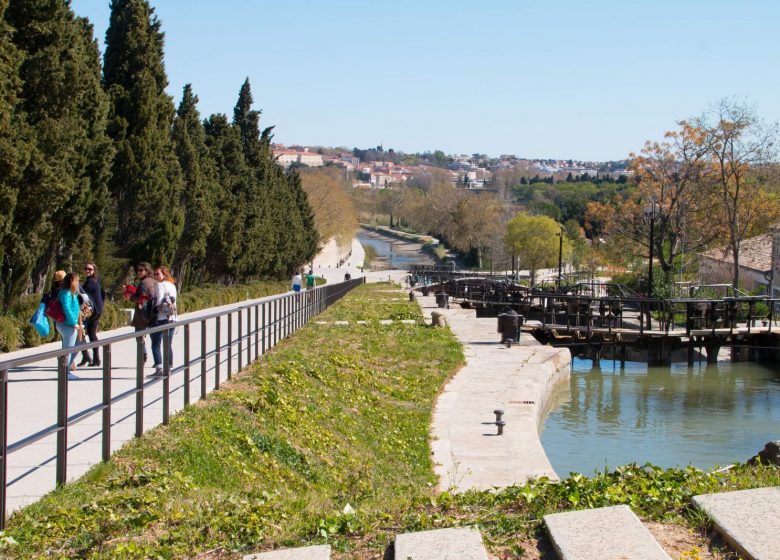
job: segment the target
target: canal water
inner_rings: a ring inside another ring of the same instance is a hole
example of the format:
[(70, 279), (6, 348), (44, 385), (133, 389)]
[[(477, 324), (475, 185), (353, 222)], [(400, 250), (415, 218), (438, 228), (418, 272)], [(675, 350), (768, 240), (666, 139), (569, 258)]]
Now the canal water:
[(359, 242), (365, 247), (372, 247), (376, 252), (376, 262), (372, 264), (372, 269), (405, 269), (414, 264), (433, 264), (433, 259), (421, 251), (421, 244), (404, 241), (361, 229), (356, 236)]
[(542, 443), (555, 471), (564, 478), (572, 471), (590, 475), (596, 471), (636, 462), (640, 464), (647, 462), (663, 467), (694, 465), (705, 470), (747, 460), (761, 450), (767, 442), (780, 439), (780, 366), (767, 367), (753, 363), (720, 362), (689, 367), (685, 364), (676, 364), (671, 367), (648, 367), (646, 363), (626, 362), (622, 371), (619, 362), (604, 360), (594, 365), (591, 360), (573, 359), (571, 381), (559, 387), (551, 402), (559, 403), (545, 420), (541, 437)]

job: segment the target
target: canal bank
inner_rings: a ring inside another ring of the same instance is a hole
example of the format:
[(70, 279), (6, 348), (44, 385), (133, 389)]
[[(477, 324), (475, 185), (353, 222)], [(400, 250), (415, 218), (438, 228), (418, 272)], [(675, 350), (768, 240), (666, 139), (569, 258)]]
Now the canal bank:
[[(433, 416), (431, 432), (431, 446), (435, 471), (439, 479), (439, 489), (461, 492), (473, 489), (484, 490), (524, 483), (528, 480), (545, 476), (554, 480), (559, 479), (548, 459), (539, 437), (539, 428), (552, 404), (550, 398), (557, 386), (570, 378), (570, 351), (541, 345), (529, 335), (523, 335), (520, 343), (507, 348), (499, 342), (495, 318), (476, 318), (474, 310), (454, 309), (444, 310), (450, 328), (463, 345), (467, 364), (451, 378), (437, 400)], [(437, 309), (433, 296), (418, 298), (426, 314)], [(503, 435), (498, 435), (494, 410), (503, 410)]]

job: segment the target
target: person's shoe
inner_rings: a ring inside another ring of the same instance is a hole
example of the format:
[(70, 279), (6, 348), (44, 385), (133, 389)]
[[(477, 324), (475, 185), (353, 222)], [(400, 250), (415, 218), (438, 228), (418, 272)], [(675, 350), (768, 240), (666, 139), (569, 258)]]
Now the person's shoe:
[(78, 367), (89, 366), (93, 364), (87, 356), (83, 356), (81, 360), (78, 364)]
[(69, 366), (69, 370), (72, 372), (77, 370), (77, 366), (75, 361), (72, 361)]
[(155, 378), (164, 376), (164, 372), (162, 367), (160, 366), (156, 366), (155, 369), (154, 373), (149, 376), (150, 377), (155, 377)]
[(144, 353), (143, 357), (144, 365), (147, 362), (148, 358), (148, 354)]
[(100, 367), (101, 365), (101, 361), (99, 360), (93, 360), (90, 365), (93, 367)]
[(68, 372), (67, 377), (68, 380), (79, 380), (80, 378), (76, 375), (70, 372)]

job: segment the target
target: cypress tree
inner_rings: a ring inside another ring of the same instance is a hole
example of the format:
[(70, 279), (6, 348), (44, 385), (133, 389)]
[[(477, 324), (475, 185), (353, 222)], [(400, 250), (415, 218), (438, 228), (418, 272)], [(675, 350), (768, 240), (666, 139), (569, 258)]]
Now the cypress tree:
[(185, 213), (185, 224), (174, 261), (176, 275), (182, 284), (197, 282), (202, 278), (205, 272), (203, 268), (207, 245), (216, 213), (215, 200), (219, 186), (216, 169), (206, 145), (206, 136), (197, 108), (198, 98), (192, 91), (191, 84), (186, 84), (173, 126), (173, 138), (177, 156), (182, 169), (184, 185), (182, 193), (182, 203)]
[(14, 29), (13, 41), (24, 56), (19, 72), (22, 82), (20, 109), (30, 127), (32, 144), (29, 148), (29, 162), (19, 180), (19, 195), (16, 202), (12, 228), (4, 242), (9, 269), (4, 275), (12, 285), (5, 290), (12, 297), (29, 288), (38, 291), (56, 260), (72, 268), (74, 260), (88, 255), (73, 255), (73, 249), (94, 217), (94, 212), (104, 204), (107, 165), (112, 155), (105, 133), (107, 106), (100, 84), (99, 58), (90, 25), (85, 19), (75, 17), (68, 4), (60, 0), (10, 0), (4, 17)]
[(319, 236), (316, 228), (314, 212), (309, 203), (307, 194), (303, 188), (300, 175), (296, 169), (290, 173), (287, 178), (288, 186), (294, 198), (301, 221), (303, 236), (300, 247), (298, 249), (297, 254), (301, 257), (298, 266), (311, 261), (316, 255), (319, 242)]
[(163, 35), (160, 23), (146, 0), (112, 0), (110, 23), (106, 35), (104, 62), (104, 84), (111, 100), (109, 131), (117, 150), (109, 186), (118, 209), (115, 239), (121, 255), (134, 261), (146, 260), (158, 263), (168, 263), (172, 261), (184, 225), (184, 213), (181, 205), (182, 177), (171, 136), (171, 127), (175, 111), (172, 99), (165, 92), (167, 81), (163, 60)]

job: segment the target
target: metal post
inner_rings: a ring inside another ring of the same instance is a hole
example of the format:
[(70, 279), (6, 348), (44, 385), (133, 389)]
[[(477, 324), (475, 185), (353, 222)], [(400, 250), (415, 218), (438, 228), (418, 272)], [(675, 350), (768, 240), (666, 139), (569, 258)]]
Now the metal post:
[(8, 370), (5, 369), (0, 371), (0, 531), (5, 529), (7, 491), (7, 452), (8, 404)]
[(171, 337), (170, 330), (167, 329), (163, 331), (162, 344), (163, 342), (163, 382), (162, 421), (163, 425), (169, 424), (170, 406), (170, 367), (171, 355), (170, 351)]
[(215, 352), (216, 361), (215, 362), (215, 375), (214, 390), (219, 389), (220, 381), (220, 373), (221, 351), (221, 317), (218, 315), (215, 319), (216, 323), (215, 336), (216, 343)]
[(254, 308), (255, 316), (255, 327), (254, 334), (255, 338), (254, 349), (254, 358), (256, 361), (259, 357), (259, 344), (260, 330), (262, 326), (259, 320), (260, 314), (260, 305), (256, 304)]
[(238, 320), (237, 324), (238, 332), (238, 363), (237, 370), (240, 371), (243, 367), (243, 310), (239, 306), (238, 313)]
[(248, 307), (247, 312), (247, 330), (246, 328), (247, 336), (247, 342), (246, 346), (247, 350), (246, 358), (247, 366), (252, 363), (251, 350), (251, 332), (252, 334), (251, 327), (251, 321), (252, 309)]
[(233, 348), (233, 337), (232, 339), (233, 331), (232, 320), (233, 314), (228, 312), (227, 316), (228, 344), (227, 351), (228, 355), (227, 360), (227, 380), (231, 379), (232, 366)]
[(184, 407), (188, 406), (190, 402), (190, 323), (184, 325), (184, 386), (183, 391)]
[(653, 297), (653, 258), (654, 250), (653, 252), (654, 242), (654, 230), (655, 212), (654, 209), (650, 216), (649, 261), (648, 284), (649, 282), (648, 291), (648, 297), (651, 298)]
[(264, 355), (266, 352), (267, 328), (266, 320), (267, 316), (266, 310), (267, 306), (267, 302), (260, 305), (262, 306), (261, 313), (261, 323), (259, 327), (262, 331), (261, 336), (261, 355)]
[(562, 257), (563, 235), (563, 229), (562, 227), (558, 233), (559, 239), (559, 244), (558, 267), (558, 273), (556, 283), (556, 291), (560, 293), (560, 288), (562, 272)]
[(201, 372), (200, 379), (201, 393), (200, 398), (205, 400), (207, 393), (207, 362), (206, 358), (207, 352), (207, 335), (206, 322), (204, 319), (201, 323)]
[(111, 395), (112, 391), (111, 386), (111, 346), (108, 344), (102, 348), (103, 372), (103, 399), (102, 403), (104, 407), (102, 413), (102, 461), (105, 462), (109, 460), (111, 453), (110, 445), (111, 423)]
[(144, 347), (143, 336), (136, 336), (136, 396), (136, 418), (135, 437), (141, 437), (143, 433), (144, 399), (144, 358), (143, 353)]
[(57, 409), (57, 425), (58, 429), (56, 441), (57, 452), (56, 465), (56, 484), (58, 487), (66, 483), (67, 476), (67, 458), (68, 426), (67, 422), (68, 410), (68, 381), (67, 377), (68, 371), (68, 363), (69, 354), (58, 357)]

